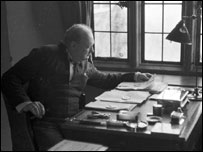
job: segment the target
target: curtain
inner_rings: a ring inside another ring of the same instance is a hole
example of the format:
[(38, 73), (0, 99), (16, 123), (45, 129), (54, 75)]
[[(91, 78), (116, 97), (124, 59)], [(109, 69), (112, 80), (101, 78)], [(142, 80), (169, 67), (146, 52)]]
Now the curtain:
[(80, 9), (80, 15), (81, 23), (85, 24), (91, 27), (92, 23), (92, 16), (93, 14), (92, 15), (93, 11), (92, 13), (93, 6), (92, 8), (93, 4), (92, 5), (93, 1), (79, 1)]
[(61, 17), (63, 24), (64, 31), (68, 28), (72, 26), (73, 24), (82, 23), (87, 25), (91, 27), (92, 23), (92, 5), (93, 1), (59, 1), (58, 3), (61, 15)]

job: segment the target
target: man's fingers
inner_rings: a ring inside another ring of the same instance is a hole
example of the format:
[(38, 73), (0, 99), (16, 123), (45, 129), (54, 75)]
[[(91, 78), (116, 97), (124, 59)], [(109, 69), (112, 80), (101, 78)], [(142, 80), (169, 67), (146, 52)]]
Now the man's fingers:
[(36, 101), (31, 103), (30, 103), (23, 108), (23, 111), (27, 112), (28, 111), (29, 111), (35, 116), (39, 118), (43, 118), (42, 117), (45, 113), (45, 109), (43, 105), (44, 104), (39, 103), (41, 102)]
[(146, 81), (150, 79), (144, 74), (140, 74), (138, 78), (138, 80), (142, 82), (142, 81)]
[(152, 76), (153, 75), (149, 73), (145, 73), (148, 78), (151, 78)]
[(36, 102), (37, 105), (40, 111), (41, 116), (43, 116), (45, 113), (45, 109), (42, 103), (38, 102)]
[(37, 116), (39, 118), (41, 118), (41, 114), (40, 109), (37, 103), (35, 102), (31, 105), (33, 105), (32, 108), (33, 111), (36, 117)]

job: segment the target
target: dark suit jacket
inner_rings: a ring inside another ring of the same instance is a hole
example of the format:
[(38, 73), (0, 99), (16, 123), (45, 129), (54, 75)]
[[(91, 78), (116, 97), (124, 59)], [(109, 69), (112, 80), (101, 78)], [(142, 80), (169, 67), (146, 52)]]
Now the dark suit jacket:
[[(56, 84), (67, 84), (68, 86), (69, 80), (69, 65), (70, 61), (66, 52), (65, 46), (63, 43), (59, 43), (59, 45), (48, 45), (33, 49), (30, 54), (22, 59), (4, 74), (2, 78), (2, 90), (4, 94), (7, 98), (10, 105), (11, 105), (15, 108), (19, 104), (23, 102), (36, 100), (40, 101), (43, 96), (48, 96), (46, 89), (48, 89), (49, 85)], [(88, 80), (86, 84), (105, 89), (111, 89), (123, 81), (134, 81), (134, 73), (122, 74), (108, 74), (98, 71), (93, 64), (89, 62), (89, 67), (87, 71)], [(29, 81), (29, 85), (27, 93), (23, 86), (23, 85)]]

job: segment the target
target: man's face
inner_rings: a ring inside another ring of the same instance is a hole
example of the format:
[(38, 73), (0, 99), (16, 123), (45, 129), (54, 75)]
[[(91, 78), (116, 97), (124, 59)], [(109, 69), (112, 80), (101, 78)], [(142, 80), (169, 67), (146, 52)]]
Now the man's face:
[(72, 58), (74, 62), (80, 62), (84, 60), (87, 60), (88, 59), (90, 54), (92, 53), (92, 49), (94, 42), (93, 36), (91, 35), (84, 35), (79, 43), (75, 42), (72, 42), (71, 44), (70, 51)]

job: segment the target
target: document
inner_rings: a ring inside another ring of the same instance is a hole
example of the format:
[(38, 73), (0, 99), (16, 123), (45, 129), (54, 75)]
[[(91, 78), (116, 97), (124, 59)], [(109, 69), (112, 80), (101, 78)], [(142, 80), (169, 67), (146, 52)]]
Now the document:
[(132, 104), (124, 103), (126, 104), (114, 102), (106, 102), (100, 101), (96, 100), (98, 101), (91, 102), (85, 105), (85, 108), (92, 109), (104, 110), (109, 111), (113, 111), (126, 110), (130, 111), (135, 108), (137, 104)]
[(153, 75), (148, 81), (144, 82), (123, 82), (119, 84), (116, 88), (116, 89), (121, 90), (136, 90), (149, 91), (149, 92), (154, 94), (155, 93), (159, 93), (163, 91), (163, 90), (167, 88), (168, 84), (164, 82), (156, 81), (155, 80), (155, 75)]
[(153, 75), (148, 81), (144, 82), (123, 82), (119, 84), (116, 88), (118, 89), (125, 90), (143, 90), (149, 88), (149, 87), (153, 82), (155, 78), (155, 75)]
[(135, 104), (139, 104), (146, 100), (150, 95), (150, 93), (145, 91), (127, 91), (112, 89), (114, 90), (108, 91), (107, 91), (103, 93), (94, 99), (96, 99), (96, 100), (112, 102), (127, 103)]

